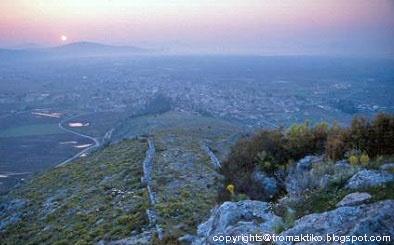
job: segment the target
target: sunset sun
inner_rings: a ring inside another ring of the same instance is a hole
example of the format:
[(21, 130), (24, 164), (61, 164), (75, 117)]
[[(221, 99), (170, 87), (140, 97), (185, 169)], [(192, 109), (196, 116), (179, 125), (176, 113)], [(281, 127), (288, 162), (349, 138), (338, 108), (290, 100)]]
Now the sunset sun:
[(61, 37), (60, 38), (62, 42), (63, 40), (63, 42), (67, 41), (68, 37), (65, 35), (61, 35)]

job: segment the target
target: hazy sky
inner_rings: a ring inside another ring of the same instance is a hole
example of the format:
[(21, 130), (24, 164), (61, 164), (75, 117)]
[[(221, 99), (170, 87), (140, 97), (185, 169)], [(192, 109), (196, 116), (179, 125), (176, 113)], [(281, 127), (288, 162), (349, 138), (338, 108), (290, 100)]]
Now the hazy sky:
[[(10, 47), (33, 43), (45, 46), (52, 46), (79, 41), (90, 41), (111, 44), (123, 44), (145, 47), (167, 48), (178, 51), (191, 52), (280, 54), (310, 54), (377, 55), (394, 56), (394, 0), (219, 0), (213, 1), (203, 0), (35, 0), (0, 0), (0, 47)], [(61, 40), (62, 34), (68, 37), (66, 41)]]

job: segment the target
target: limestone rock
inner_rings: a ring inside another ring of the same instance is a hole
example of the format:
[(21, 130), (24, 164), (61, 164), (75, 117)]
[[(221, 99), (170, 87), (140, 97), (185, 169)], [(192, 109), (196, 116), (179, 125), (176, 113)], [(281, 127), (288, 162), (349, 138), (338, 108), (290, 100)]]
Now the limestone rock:
[(367, 193), (363, 193), (355, 192), (356, 193), (352, 193), (344, 197), (341, 201), (336, 204), (337, 207), (350, 206), (354, 206), (359, 205), (363, 203), (367, 200), (373, 197), (371, 195)]
[(302, 159), (298, 161), (295, 167), (291, 170), (290, 170), (288, 175), (287, 175), (285, 184), (288, 195), (292, 198), (302, 196), (305, 192), (318, 188), (322, 185), (321, 180), (322, 176), (314, 171), (312, 165), (321, 161), (323, 157), (321, 156), (307, 156)]
[(253, 180), (258, 183), (261, 188), (263, 189), (265, 194), (271, 198), (279, 193), (280, 189), (279, 190), (279, 186), (275, 178), (274, 177), (270, 177), (263, 173), (259, 171), (255, 171), (252, 175)]
[(282, 219), (272, 212), (269, 204), (265, 202), (246, 200), (247, 201), (233, 202), (225, 202), (220, 206), (212, 210), (211, 215), (207, 221), (199, 225), (197, 233), (198, 236), (193, 243), (194, 245), (203, 244), (215, 244), (212, 239), (214, 235), (238, 235), (250, 233), (259, 233), (261, 234), (268, 233), (272, 234), (278, 225), (282, 224)]
[(187, 234), (183, 236), (178, 239), (178, 241), (182, 244), (191, 244), (195, 238), (193, 235)]
[(306, 170), (310, 170), (312, 168), (312, 164), (316, 162), (318, 162), (322, 160), (322, 157), (316, 156), (305, 156), (305, 157), (298, 161), (297, 164), (297, 170), (299, 171)]
[(389, 182), (394, 181), (394, 176), (390, 173), (385, 171), (367, 170), (362, 170), (354, 175), (348, 182), (345, 187), (345, 189), (350, 189), (354, 190), (368, 188), (378, 186)]
[[(322, 213), (312, 214), (308, 215), (296, 220), (294, 227), (281, 233), (280, 235), (287, 236), (306, 234), (311, 234), (323, 236), (335, 234), (337, 236), (348, 236), (357, 235), (378, 236), (385, 235), (394, 236), (394, 226), (392, 225), (394, 222), (394, 200), (386, 200), (371, 204), (365, 204), (353, 207), (341, 207), (334, 210)], [(280, 244), (293, 244), (290, 242), (281, 242)], [(308, 242), (302, 243), (296, 243), (299, 244), (315, 244)]]

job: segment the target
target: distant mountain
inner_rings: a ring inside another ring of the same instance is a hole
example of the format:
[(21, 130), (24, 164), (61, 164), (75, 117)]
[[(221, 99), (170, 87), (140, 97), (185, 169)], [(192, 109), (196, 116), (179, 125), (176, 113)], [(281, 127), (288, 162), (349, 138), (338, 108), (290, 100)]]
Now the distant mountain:
[(49, 48), (36, 48), (14, 49), (4, 49), (0, 48), (0, 61), (2, 60), (5, 62), (15, 59), (19, 60), (22, 58), (25, 60), (39, 59), (46, 58), (67, 57), (106, 56), (118, 56), (140, 54), (145, 53), (151, 50), (145, 49), (132, 46), (114, 46), (91, 42), (76, 42), (65, 45)]
[(78, 55), (76, 56), (85, 55), (108, 55), (115, 54), (113, 55), (132, 54), (146, 52), (147, 50), (132, 46), (114, 46), (91, 42), (76, 42), (65, 45), (47, 49), (51, 53), (66, 55)]
[(43, 46), (40, 45), (35, 43), (24, 43), (22, 44), (17, 45), (13, 47), (12, 48), (12, 49), (23, 50), (30, 50), (43, 49)]
[(29, 56), (30, 57), (32, 52), (27, 51), (23, 50), (11, 49), (4, 49), (0, 48), (0, 61), (1, 63), (8, 62), (13, 59), (20, 59), (20, 58)]

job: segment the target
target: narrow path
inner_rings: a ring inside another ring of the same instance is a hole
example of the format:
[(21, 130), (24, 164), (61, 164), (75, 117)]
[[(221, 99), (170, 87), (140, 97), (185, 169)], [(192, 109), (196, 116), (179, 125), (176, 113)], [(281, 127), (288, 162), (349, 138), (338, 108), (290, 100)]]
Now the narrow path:
[(72, 161), (79, 157), (83, 154), (89, 151), (94, 148), (98, 148), (100, 145), (100, 143), (98, 139), (85, 134), (80, 133), (64, 127), (63, 124), (64, 123), (80, 116), (82, 115), (76, 115), (78, 116), (74, 116), (64, 119), (58, 123), (58, 127), (64, 131), (92, 140), (94, 143), (95, 144), (85, 149), (73, 156), (60, 163), (57, 165), (55, 166), (57, 167)]
[(150, 208), (146, 210), (146, 211), (149, 221), (151, 227), (155, 227), (158, 235), (158, 237), (161, 241), (163, 238), (163, 231), (157, 222), (157, 213), (155, 209), (154, 210), (154, 205), (157, 204), (157, 195), (152, 189), (152, 165), (153, 159), (155, 152), (155, 147), (153, 143), (150, 139), (147, 139), (149, 147), (146, 153), (146, 155), (145, 159), (143, 163), (143, 171), (144, 175), (141, 180), (141, 181), (147, 185), (148, 195), (149, 193), (150, 204)]

